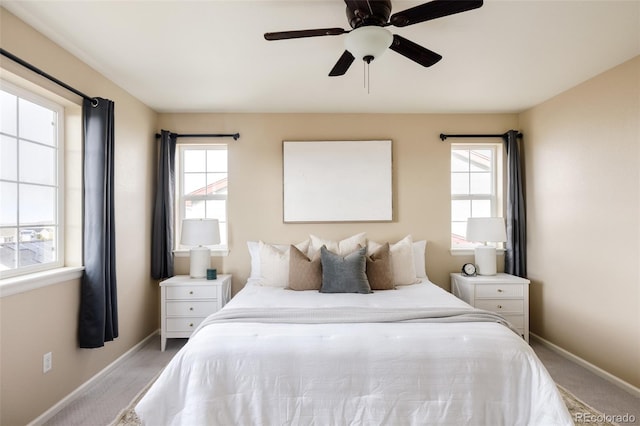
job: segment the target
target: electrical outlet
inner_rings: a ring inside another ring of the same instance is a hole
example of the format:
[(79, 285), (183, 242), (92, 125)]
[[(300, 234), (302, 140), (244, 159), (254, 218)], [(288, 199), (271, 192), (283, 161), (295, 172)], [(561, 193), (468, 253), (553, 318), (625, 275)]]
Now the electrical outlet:
[(49, 352), (43, 355), (43, 373), (45, 373), (49, 372), (52, 368), (52, 354), (53, 353)]

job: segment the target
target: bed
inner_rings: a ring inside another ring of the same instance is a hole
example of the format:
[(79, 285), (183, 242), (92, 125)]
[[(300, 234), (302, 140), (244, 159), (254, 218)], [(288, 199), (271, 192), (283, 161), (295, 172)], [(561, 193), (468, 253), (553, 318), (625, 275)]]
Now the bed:
[(364, 293), (323, 292), (316, 290), (292, 290), (290, 285), (265, 285), (265, 279), (253, 277), (221, 311), (207, 318), (173, 359), (136, 407), (137, 414), (145, 425), (569, 425), (573, 422), (553, 381), (530, 347), (497, 315), (473, 308), (414, 271), (415, 281), (389, 290)]

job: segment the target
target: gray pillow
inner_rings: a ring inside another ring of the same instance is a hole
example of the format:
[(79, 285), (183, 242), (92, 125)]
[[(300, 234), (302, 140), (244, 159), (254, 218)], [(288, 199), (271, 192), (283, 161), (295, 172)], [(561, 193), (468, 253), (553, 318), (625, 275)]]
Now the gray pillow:
[(330, 251), (323, 245), (321, 249), (322, 279), (322, 285), (320, 289), (320, 293), (371, 293), (371, 289), (366, 274), (366, 247), (363, 247), (348, 255), (343, 257)]

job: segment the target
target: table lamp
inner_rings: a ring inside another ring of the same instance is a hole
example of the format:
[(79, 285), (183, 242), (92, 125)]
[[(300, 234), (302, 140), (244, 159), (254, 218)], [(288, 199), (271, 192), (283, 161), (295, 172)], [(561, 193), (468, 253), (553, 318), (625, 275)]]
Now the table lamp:
[(496, 275), (497, 268), (496, 255), (496, 247), (487, 245), (487, 242), (506, 242), (506, 232), (504, 219), (500, 217), (479, 217), (477, 218), (468, 218), (467, 223), (466, 240), (470, 242), (482, 242), (483, 245), (474, 247), (475, 261), (479, 275)]
[(210, 250), (208, 246), (220, 243), (219, 223), (217, 219), (183, 219), (182, 225), (180, 245), (193, 247), (190, 250), (190, 274), (191, 278), (202, 278), (206, 277), (206, 271), (210, 266)]

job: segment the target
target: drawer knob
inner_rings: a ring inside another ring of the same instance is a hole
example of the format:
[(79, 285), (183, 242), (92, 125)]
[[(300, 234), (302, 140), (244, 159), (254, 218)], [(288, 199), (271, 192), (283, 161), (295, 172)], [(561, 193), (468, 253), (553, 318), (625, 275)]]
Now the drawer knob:
[(193, 307), (190, 307), (189, 310), (192, 311), (194, 310)]
[(193, 291), (189, 291), (189, 294), (192, 295), (193, 295)]
[(189, 327), (193, 327), (193, 323), (191, 323), (190, 322)]
[(500, 293), (504, 291), (502, 289), (498, 289), (496, 290)]
[(498, 310), (499, 309), (502, 309), (502, 305), (497, 305)]

